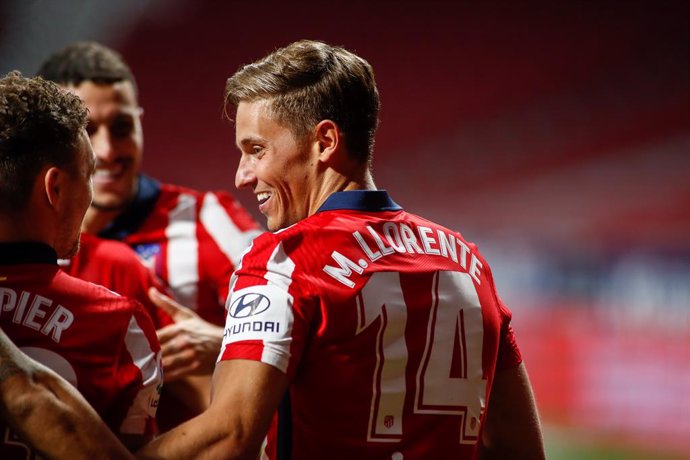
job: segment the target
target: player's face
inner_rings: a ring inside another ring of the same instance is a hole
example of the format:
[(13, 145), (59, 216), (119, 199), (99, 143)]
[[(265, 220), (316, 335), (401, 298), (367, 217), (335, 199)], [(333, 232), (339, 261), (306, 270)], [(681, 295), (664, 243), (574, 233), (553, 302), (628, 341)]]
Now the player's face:
[(78, 86), (68, 88), (83, 100), (89, 112), (89, 121), (87, 129), (97, 160), (94, 178), (94, 194), (93, 207), (102, 210), (119, 210), (125, 207), (133, 197), (136, 190), (136, 180), (141, 165), (143, 138), (141, 122), (142, 110), (139, 105), (131, 82), (119, 82), (112, 84), (98, 84), (91, 81), (85, 81)]
[(236, 143), (242, 153), (236, 175), (236, 187), (241, 188), (252, 188), (259, 204), (259, 211), (267, 217), (267, 228), (272, 231), (287, 227), (310, 215), (310, 205), (314, 200), (316, 177), (316, 164), (309, 146), (298, 143), (290, 129), (276, 122), (269, 116), (265, 101), (241, 102), (237, 108), (236, 121)]
[(60, 219), (60, 229), (58, 241), (55, 248), (59, 257), (64, 258), (72, 257), (78, 251), (81, 224), (87, 210), (92, 201), (93, 193), (92, 179), (96, 163), (96, 159), (88, 137), (85, 132), (81, 137), (79, 150), (75, 158), (75, 166), (71, 168), (65, 168), (66, 178), (65, 185), (66, 189), (64, 211)]

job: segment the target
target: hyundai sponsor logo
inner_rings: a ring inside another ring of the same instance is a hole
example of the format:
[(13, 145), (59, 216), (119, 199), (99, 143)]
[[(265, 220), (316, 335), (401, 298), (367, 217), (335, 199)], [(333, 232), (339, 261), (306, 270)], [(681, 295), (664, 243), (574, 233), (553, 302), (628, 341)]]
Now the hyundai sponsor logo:
[(257, 293), (248, 293), (243, 295), (234, 301), (232, 303), (229, 309), (229, 315), (234, 318), (245, 318), (259, 314), (267, 310), (270, 306), (270, 300), (264, 295)]

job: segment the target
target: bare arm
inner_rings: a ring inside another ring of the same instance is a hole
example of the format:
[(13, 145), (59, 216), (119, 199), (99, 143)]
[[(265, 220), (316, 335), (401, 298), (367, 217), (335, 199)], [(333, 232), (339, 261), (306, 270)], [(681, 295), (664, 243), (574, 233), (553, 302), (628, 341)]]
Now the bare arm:
[(288, 386), (288, 380), (285, 374), (273, 367), (261, 362), (237, 359), (220, 362), (216, 367), (213, 379), (212, 399), (210, 406), (204, 413), (161, 436), (137, 453), (137, 458), (146, 459), (164, 458), (169, 459), (207, 458), (244, 459), (256, 459), (262, 442), (274, 414)]
[(480, 459), (484, 460), (503, 459), (544, 459), (545, 455), (540, 423), (535, 401), (524, 363), (520, 365), (498, 372), (495, 376), (480, 447)]
[(20, 436), (45, 457), (51, 459), (132, 459), (132, 456), (107, 427), (93, 409), (73, 387), (49, 369), (35, 362), (19, 351), (4, 333), (0, 329), (0, 412), (3, 418)]

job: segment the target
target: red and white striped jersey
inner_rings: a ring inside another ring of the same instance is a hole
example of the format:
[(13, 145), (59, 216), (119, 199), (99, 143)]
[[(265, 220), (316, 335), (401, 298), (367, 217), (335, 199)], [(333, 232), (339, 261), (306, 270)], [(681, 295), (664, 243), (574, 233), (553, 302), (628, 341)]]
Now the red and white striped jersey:
[(261, 233), (260, 227), (240, 204), (225, 192), (201, 192), (186, 188), (167, 184), (162, 184), (142, 174), (139, 181), (138, 193), (130, 207), (108, 227), (98, 234), (104, 238), (122, 240), (133, 248), (145, 264), (154, 269), (156, 275), (170, 287), (175, 298), (184, 305), (194, 309), (205, 319), (219, 325), (223, 325), (225, 313), (223, 307), (227, 297), (229, 280), (242, 255), (254, 237)]
[(281, 405), (278, 422), (270, 429), (264, 458), (393, 459), (464, 459), (473, 457), (496, 370), (518, 365), (522, 359), (510, 324), (511, 314), (498, 298), (490, 268), (473, 244), (466, 242), (460, 234), (403, 211), (384, 191), (352, 191), (332, 194), (316, 214), (284, 230), (257, 238), (232, 279), (224, 341), (218, 361), (237, 358), (262, 361), (286, 373), (290, 380), (289, 401)]
[[(141, 305), (134, 301), (117, 295), (103, 287), (69, 276), (57, 266), (55, 252), (48, 246), (37, 243), (18, 243), (14, 244), (0, 244), (0, 326), (13, 342), (31, 357), (51, 368), (75, 386), (114, 432), (122, 434), (153, 434), (162, 376), (159, 345), (151, 320)], [(11, 435), (6, 426), (0, 424), (3, 436), (0, 446), (0, 459), (28, 458), (28, 448)]]
[(117, 241), (103, 239), (83, 232), (80, 239), (80, 247), (78, 253), (70, 259), (62, 259), (58, 261), (61, 268), (70, 275), (86, 281), (101, 285), (123, 296), (136, 300), (141, 303), (149, 314), (156, 329), (172, 324), (173, 320), (170, 316), (151, 301), (148, 295), (149, 288), (154, 287), (163, 293), (169, 293), (167, 288), (153, 273), (150, 269), (143, 265), (135, 252), (127, 244)]

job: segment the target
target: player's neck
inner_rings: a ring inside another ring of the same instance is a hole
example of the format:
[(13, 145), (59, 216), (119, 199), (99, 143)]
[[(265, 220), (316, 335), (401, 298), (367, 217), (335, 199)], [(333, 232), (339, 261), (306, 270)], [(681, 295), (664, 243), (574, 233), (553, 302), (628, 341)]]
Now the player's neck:
[(329, 196), (336, 192), (356, 190), (376, 190), (376, 186), (373, 180), (371, 173), (368, 168), (348, 176), (339, 173), (333, 170), (327, 171), (319, 182), (319, 185), (312, 196), (309, 212), (309, 215), (314, 214), (326, 200)]
[(23, 213), (17, 213), (10, 216), (5, 214), (0, 214), (0, 242), (4, 243), (8, 243), (24, 241), (33, 241), (51, 244), (55, 237), (55, 223), (45, 219), (38, 213), (25, 212)]

